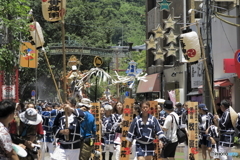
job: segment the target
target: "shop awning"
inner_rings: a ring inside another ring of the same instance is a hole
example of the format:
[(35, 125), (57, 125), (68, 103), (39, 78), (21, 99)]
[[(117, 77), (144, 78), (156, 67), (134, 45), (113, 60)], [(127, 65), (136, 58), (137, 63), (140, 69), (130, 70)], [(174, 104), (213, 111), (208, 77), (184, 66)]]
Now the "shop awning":
[(192, 91), (187, 94), (187, 96), (194, 96), (202, 94), (203, 93), (199, 93), (198, 89), (197, 91)]
[(158, 72), (157, 74), (153, 74), (146, 76), (146, 78), (147, 82), (141, 81), (139, 83), (137, 89), (137, 93), (141, 93), (154, 92), (159, 92), (160, 90), (160, 75)]
[[(215, 81), (214, 83), (214, 87), (225, 87), (233, 85), (228, 79), (227, 80)], [(202, 85), (198, 87), (198, 89), (202, 89), (204, 87)]]

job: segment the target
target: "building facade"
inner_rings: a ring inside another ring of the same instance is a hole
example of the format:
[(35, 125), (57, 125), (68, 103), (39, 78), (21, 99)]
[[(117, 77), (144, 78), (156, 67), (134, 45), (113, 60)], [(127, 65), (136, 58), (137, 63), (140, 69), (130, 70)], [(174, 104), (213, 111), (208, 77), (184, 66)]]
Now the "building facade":
[[(175, 92), (175, 101), (179, 101), (182, 103), (188, 100), (204, 103), (211, 97), (205, 96), (205, 85), (208, 85), (204, 81), (205, 68), (203, 64), (203, 59), (193, 63), (188, 63), (184, 62), (181, 48), (179, 42), (179, 35), (183, 33), (186, 30), (185, 25), (189, 25), (190, 30), (198, 32), (195, 23), (198, 22), (201, 30), (204, 46), (209, 45), (205, 43), (206, 36), (205, 29), (206, 8), (204, 8), (206, 1), (202, 0), (188, 0), (182, 1), (172, 0), (166, 1), (146, 0), (146, 42), (147, 46), (146, 51), (146, 66), (149, 78), (153, 74), (158, 74), (157, 78), (159, 79), (159, 88), (154, 90), (154, 94), (152, 94), (152, 90), (143, 89), (142, 84), (138, 86), (137, 94), (144, 94), (145, 98), (151, 100), (158, 98), (171, 99), (171, 93)], [(239, 24), (239, 18), (237, 17), (239, 12), (238, 6), (239, 2), (238, 0), (215, 0), (215, 2), (208, 3), (212, 11), (210, 16), (211, 22), (211, 35), (209, 36), (211, 40), (210, 51), (206, 54), (211, 58), (211, 62), (213, 66), (213, 71), (212, 86), (215, 105), (223, 99), (229, 99), (236, 111), (240, 112), (240, 99), (236, 96), (240, 94), (240, 80), (234, 71), (225, 71), (231, 65), (233, 65), (229, 59), (233, 60), (235, 51), (239, 49), (239, 27), (224, 22), (224, 20), (228, 21), (233, 24)], [(226, 15), (231, 15), (236, 16), (235, 18), (225, 17), (221, 20), (214, 16), (216, 12)], [(162, 28), (162, 36), (155, 35), (160, 32)], [(156, 84), (152, 84), (153, 86), (157, 86)], [(158, 51), (160, 47), (161, 52)], [(156, 58), (157, 53), (159, 57)], [(169, 20), (171, 16), (172, 20)]]

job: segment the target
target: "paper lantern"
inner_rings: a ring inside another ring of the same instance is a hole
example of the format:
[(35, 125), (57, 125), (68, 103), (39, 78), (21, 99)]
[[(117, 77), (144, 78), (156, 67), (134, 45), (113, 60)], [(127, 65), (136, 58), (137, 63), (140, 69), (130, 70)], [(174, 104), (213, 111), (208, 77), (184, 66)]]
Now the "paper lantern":
[(33, 40), (36, 47), (37, 48), (39, 48), (43, 46), (45, 42), (44, 39), (41, 26), (40, 25), (38, 22), (33, 22), (29, 24), (31, 38), (32, 42)]
[(61, 17), (64, 16), (66, 12), (66, 0), (42, 0), (42, 11), (44, 19), (48, 21), (53, 22), (59, 21), (63, 18)]
[(196, 32), (192, 31), (193, 32), (184, 33), (186, 34), (181, 34), (180, 39), (181, 46), (182, 52), (184, 57), (187, 62), (194, 62), (199, 60), (201, 56), (201, 52), (199, 40), (198, 36)]
[(38, 62), (38, 52), (36, 48), (29, 42), (22, 42), (22, 44), (20, 46), (20, 66), (23, 67), (33, 68), (37, 68)]

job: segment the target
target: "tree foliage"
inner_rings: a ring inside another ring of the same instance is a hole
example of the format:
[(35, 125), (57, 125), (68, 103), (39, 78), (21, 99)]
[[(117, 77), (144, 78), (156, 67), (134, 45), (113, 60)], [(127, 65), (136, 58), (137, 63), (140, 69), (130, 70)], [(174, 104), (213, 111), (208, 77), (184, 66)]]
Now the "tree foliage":
[(18, 59), (18, 50), (21, 39), (25, 39), (27, 32), (28, 28), (27, 25), (28, 21), (27, 19), (27, 15), (30, 10), (29, 3), (27, 0), (3, 0), (5, 1), (0, 1), (0, 11), (1, 9), (0, 16), (0, 33), (3, 37), (2, 42), (0, 49), (0, 70), (3, 70), (7, 72), (12, 72), (14, 67), (17, 66)]
[[(65, 18), (66, 39), (70, 38), (78, 42), (81, 46), (103, 48), (107, 48), (110, 46), (116, 46), (120, 40), (122, 46), (127, 46), (130, 41), (136, 45), (143, 45), (145, 38), (145, 0), (67, 0), (67, 12)], [(61, 43), (61, 23), (57, 22), (53, 23), (47, 21), (43, 19), (41, 7), (41, 1), (11, 0), (6, 1), (1, 1), (0, 6), (9, 6), (9, 8), (4, 8), (4, 12), (0, 12), (0, 17), (2, 17), (1, 25), (2, 25), (12, 31), (12, 39), (9, 41), (12, 46), (8, 50), (7, 47), (0, 49), (0, 67), (9, 66), (1, 69), (5, 70), (17, 62), (17, 57), (19, 42), (20, 41), (19, 34), (22, 33), (21, 39), (27, 41), (27, 32), (26, 25), (28, 21), (26, 20), (27, 14), (31, 7), (33, 10), (33, 18), (40, 23), (43, 30), (46, 48), (53, 43)], [(23, 97), (27, 93), (36, 85), (36, 78), (42, 81), (41, 86), (42, 89), (47, 88), (43, 95), (49, 97), (47, 93), (54, 93), (55, 88), (51, 79), (48, 67), (47, 67), (45, 59), (41, 53), (39, 56), (39, 66), (37, 70), (26, 68), (21, 68), (20, 77), (20, 87), (22, 99), (27, 99), (27, 96)], [(128, 57), (120, 60), (121, 64), (123, 61), (125, 65), (120, 65), (123, 69), (127, 69), (127, 63), (132, 59), (138, 62), (138, 66), (144, 68), (146, 63), (144, 61), (145, 57), (144, 52), (133, 52), (132, 57)], [(62, 56), (50, 56), (48, 53), (48, 57), (54, 73), (56, 77), (61, 77), (62, 67)], [(93, 57), (82, 55), (80, 58), (83, 64), (80, 68), (82, 70), (88, 70), (93, 67)], [(111, 59), (107, 58), (104, 58), (104, 65), (101, 67), (108, 71)], [(12, 61), (6, 65), (6, 59)], [(6, 17), (6, 15), (11, 15), (11, 17)]]

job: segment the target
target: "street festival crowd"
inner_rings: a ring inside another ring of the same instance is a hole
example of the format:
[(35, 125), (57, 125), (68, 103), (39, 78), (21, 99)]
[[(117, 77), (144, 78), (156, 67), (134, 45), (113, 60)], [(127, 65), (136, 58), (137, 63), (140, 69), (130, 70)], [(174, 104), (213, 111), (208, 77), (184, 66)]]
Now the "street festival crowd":
[[(6, 160), (10, 159), (15, 160), (40, 160), (45, 159), (45, 154), (48, 153), (52, 160), (80, 160), (99, 159), (100, 155), (102, 160), (117, 160), (121, 159), (120, 153), (121, 151), (121, 139), (124, 105), (120, 102), (109, 102), (101, 103), (100, 113), (101, 135), (101, 140), (102, 152), (94, 151), (94, 143), (96, 136), (96, 127), (94, 114), (91, 114), (91, 101), (87, 98), (83, 98), (79, 101), (71, 97), (65, 104), (42, 102), (35, 104), (30, 102), (25, 104), (19, 103), (16, 104), (7, 100), (0, 102), (0, 160)], [(161, 150), (161, 159), (174, 159), (177, 147), (179, 143), (177, 132), (178, 127), (188, 136), (188, 101), (183, 104), (177, 102), (174, 106), (172, 101), (166, 100), (162, 103), (158, 103), (158, 110), (159, 118), (149, 114), (150, 106), (149, 100), (140, 103), (135, 102), (133, 108), (133, 119), (130, 125), (126, 138), (131, 149), (131, 153), (130, 158), (136, 160), (151, 160), (155, 153), (154, 139), (158, 137)], [(226, 154), (215, 154), (218, 153), (230, 153), (234, 143), (234, 136), (239, 137), (240, 127), (240, 113), (238, 113), (236, 124), (233, 124), (231, 118), (230, 102), (227, 100), (222, 100), (217, 106), (217, 114), (214, 115), (210, 112), (205, 104), (198, 104), (199, 148), (203, 160), (210, 159), (230, 160), (233, 158)], [(187, 139), (186, 138), (184, 152), (184, 160), (189, 158)]]

